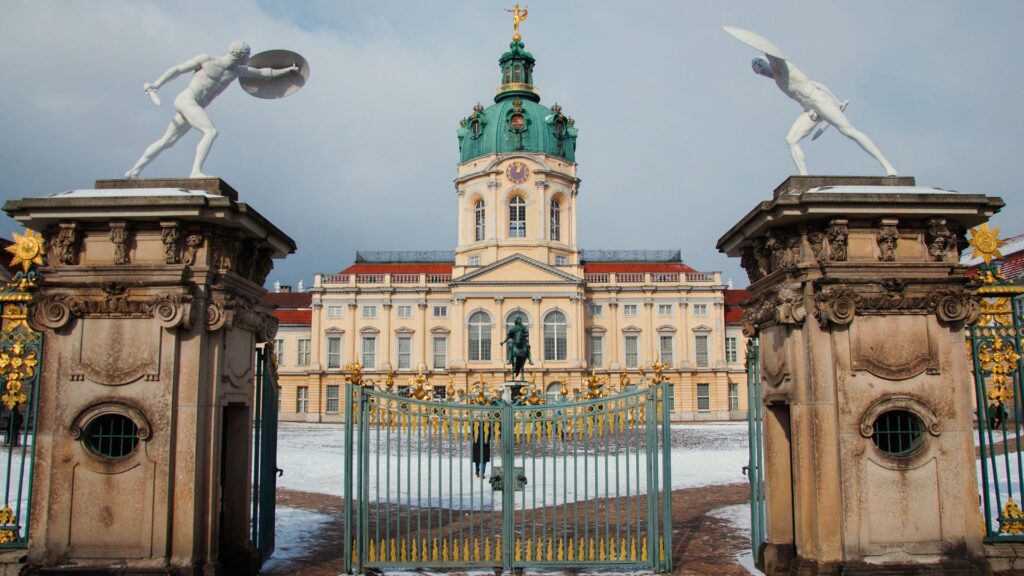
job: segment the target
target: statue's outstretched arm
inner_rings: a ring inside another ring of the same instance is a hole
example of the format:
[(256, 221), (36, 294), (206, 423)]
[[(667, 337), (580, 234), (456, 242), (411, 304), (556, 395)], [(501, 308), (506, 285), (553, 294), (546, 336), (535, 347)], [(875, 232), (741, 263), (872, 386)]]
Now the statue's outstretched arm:
[(153, 90), (159, 89), (163, 85), (180, 75), (190, 71), (196, 71), (203, 63), (213, 58), (206, 54), (201, 54), (193, 58), (180, 64), (173, 66), (166, 71), (152, 84), (146, 85)]
[(279, 69), (267, 68), (254, 68), (247, 66), (242, 66), (238, 67), (238, 75), (245, 77), (276, 78), (281, 76), (298, 72), (299, 68), (294, 65), (288, 67)]

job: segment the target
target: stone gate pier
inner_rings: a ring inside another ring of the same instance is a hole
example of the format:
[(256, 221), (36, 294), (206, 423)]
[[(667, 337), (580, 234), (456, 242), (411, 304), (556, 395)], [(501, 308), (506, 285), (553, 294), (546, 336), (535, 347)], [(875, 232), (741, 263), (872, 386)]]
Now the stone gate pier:
[(98, 181), (95, 188), (6, 202), (4, 210), (22, 224), (45, 235), (48, 261), (29, 320), (34, 329), (44, 331), (28, 563), (42, 572), (83, 573), (251, 574), (256, 566), (249, 540), (253, 403), (254, 351), (256, 344), (273, 338), (277, 324), (262, 301), (264, 281), (276, 259), (295, 251), (294, 241), (246, 204), (224, 181), (215, 179)]
[(979, 574), (985, 572), (972, 426), (972, 392), (963, 329), (979, 313), (958, 260), (966, 229), (985, 222), (1005, 204), (1000, 198), (919, 187), (909, 177), (831, 177), (793, 176), (777, 187), (771, 200), (761, 202), (719, 240), (718, 249), (741, 260), (751, 280), (752, 299), (745, 304), (744, 332), (760, 339), (761, 358), (767, 535), (762, 554), (766, 574)]

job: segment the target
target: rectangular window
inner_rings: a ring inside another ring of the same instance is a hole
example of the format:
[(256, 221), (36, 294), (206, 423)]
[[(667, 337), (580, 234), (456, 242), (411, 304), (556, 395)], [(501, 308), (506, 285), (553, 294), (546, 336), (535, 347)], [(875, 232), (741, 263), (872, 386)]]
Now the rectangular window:
[(513, 199), (509, 206), (509, 238), (525, 238), (526, 226), (526, 202), (520, 198)]
[(407, 397), (410, 395), (410, 386), (406, 385), (399, 385), (397, 388), (397, 395)]
[(603, 315), (603, 306), (599, 304), (588, 304), (587, 309), (588, 314), (592, 317), (599, 317)]
[(377, 316), (377, 309), (376, 305), (364, 305), (362, 308), (362, 317), (366, 319), (375, 319)]
[(280, 366), (284, 365), (284, 360), (285, 356), (284, 349), (284, 339), (276, 339), (274, 342), (274, 349), (278, 364)]
[(447, 398), (447, 387), (443, 385), (434, 385), (433, 388), (433, 399), (442, 401)]
[(737, 337), (727, 337), (725, 341), (725, 350), (726, 362), (731, 363), (736, 363), (738, 360), (737, 341)]
[(625, 338), (625, 344), (624, 348), (625, 352), (625, 363), (627, 368), (637, 368), (639, 363), (638, 357), (639, 339), (638, 335), (627, 335)]
[(710, 385), (706, 383), (697, 383), (697, 411), (710, 411)]
[(555, 265), (562, 266), (567, 265), (568, 261), (568, 260), (567, 256), (563, 255), (555, 255)]
[(397, 362), (399, 370), (406, 370), (411, 368), (411, 350), (412, 338), (409, 336), (399, 336), (397, 340)]
[(375, 365), (376, 343), (376, 337), (363, 337), (362, 342), (362, 346), (361, 363), (364, 369), (373, 369)]
[(694, 316), (707, 316), (707, 304), (693, 304), (693, 312)]
[(448, 309), (447, 305), (433, 305), (433, 318), (448, 318)]
[(671, 412), (676, 412), (675, 399), (675, 384), (669, 382), (668, 389), (668, 398), (667, 398)]
[(739, 410), (738, 383), (729, 383), (729, 410), (734, 411)]
[(342, 347), (341, 336), (329, 336), (327, 339), (327, 367), (330, 369), (337, 369), (341, 367), (341, 353)]
[(706, 367), (709, 365), (708, 350), (708, 336), (704, 335), (697, 335), (695, 338), (696, 365), (700, 367)]
[(672, 366), (673, 362), (674, 337), (670, 335), (660, 335), (660, 348), (659, 350), (662, 363)]
[(672, 316), (672, 304), (658, 304), (658, 316)]
[(589, 338), (589, 365), (593, 368), (600, 368), (603, 364), (603, 337), (599, 335), (591, 335)]
[(308, 366), (310, 363), (310, 339), (298, 339), (297, 344), (297, 364), (301, 366)]
[(468, 265), (471, 266), (479, 266), (481, 262), (481, 258), (480, 255), (473, 255), (468, 257)]
[(332, 305), (327, 307), (327, 314), (328, 318), (343, 318), (344, 314), (344, 306), (338, 306)]
[(325, 405), (327, 413), (338, 413), (340, 408), (340, 385), (327, 385), (326, 390), (326, 403)]
[(433, 368), (436, 370), (442, 370), (446, 368), (447, 352), (447, 337), (441, 337), (435, 336), (433, 339)]
[(304, 386), (300, 386), (295, 390), (297, 391), (296, 400), (296, 413), (306, 413), (308, 410), (308, 387)]
[(400, 319), (407, 319), (412, 318), (412, 305), (398, 305), (397, 308), (397, 317)]
[(638, 304), (623, 304), (623, 312), (624, 316), (629, 317), (633, 317), (638, 316)]

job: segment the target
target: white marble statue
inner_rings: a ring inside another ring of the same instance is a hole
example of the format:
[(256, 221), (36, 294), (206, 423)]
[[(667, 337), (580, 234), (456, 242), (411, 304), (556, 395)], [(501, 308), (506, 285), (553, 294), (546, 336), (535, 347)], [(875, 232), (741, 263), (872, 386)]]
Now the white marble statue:
[(156, 104), (161, 103), (155, 92), (163, 85), (181, 75), (191, 71), (193, 75), (189, 84), (174, 100), (175, 115), (162, 137), (149, 146), (135, 164), (124, 176), (128, 179), (136, 179), (144, 167), (163, 151), (171, 147), (193, 126), (204, 134), (197, 147), (190, 178), (204, 178), (208, 176), (202, 172), (202, 166), (218, 133), (205, 108), (238, 77), (273, 78), (298, 72), (300, 68), (294, 65), (280, 69), (266, 68), (253, 68), (246, 65), (250, 55), (250, 47), (243, 42), (237, 41), (230, 44), (227, 55), (217, 58), (204, 53), (169, 69), (153, 83), (144, 85), (144, 90)]
[(786, 138), (792, 158), (800, 174), (805, 176), (807, 172), (803, 153), (798, 143), (815, 129), (823, 121), (828, 123), (821, 128), (815, 138), (830, 125), (855, 142), (866, 152), (878, 161), (889, 176), (897, 176), (897, 171), (867, 135), (856, 129), (850, 122), (844, 112), (848, 102), (841, 102), (827, 87), (810, 79), (790, 61), (785, 56), (773, 43), (752, 32), (726, 25), (725, 31), (754, 48), (764, 52), (767, 59), (756, 58), (751, 62), (754, 73), (774, 79), (781, 91), (800, 104), (805, 110), (792, 125)]

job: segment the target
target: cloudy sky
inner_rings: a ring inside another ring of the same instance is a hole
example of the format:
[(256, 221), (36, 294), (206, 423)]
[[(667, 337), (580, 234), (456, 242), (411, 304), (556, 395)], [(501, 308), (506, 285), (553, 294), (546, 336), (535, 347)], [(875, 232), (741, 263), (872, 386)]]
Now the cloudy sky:
[[(222, 55), (231, 41), (241, 38), (258, 51), (283, 47), (303, 54), (311, 64), (311, 79), (302, 91), (284, 100), (259, 100), (233, 86), (208, 108), (220, 131), (205, 170), (230, 182), (248, 203), (297, 240), (298, 252), (276, 266), (268, 281), (309, 285), (315, 272), (337, 272), (352, 262), (356, 249), (451, 249), (455, 246), (457, 126), (477, 102), (489, 104), (499, 80), (497, 59), (511, 40), (510, 3), (491, 0), (393, 0), (81, 1), (6, 0), (0, 25), (5, 75), (0, 96), (0, 194), (5, 200), (91, 187), (95, 179), (120, 177), (171, 119), (171, 100), (188, 82), (182, 77), (161, 89), (164, 106), (154, 107), (140, 89), (169, 67), (202, 52)], [(680, 248), (687, 263), (700, 270), (720, 270), (739, 287), (748, 283), (737, 262), (715, 252), (715, 241), (794, 170), (783, 139), (800, 108), (748, 67), (756, 52), (722, 32), (723, 23), (754, 30), (777, 43), (804, 72), (850, 102), (848, 117), (874, 140), (902, 174), (915, 176), (919, 185), (1001, 196), (1010, 204), (993, 222), (1007, 235), (1024, 232), (1019, 177), (1024, 129), (1019, 99), (1024, 92), (1018, 43), (1024, 3), (1014, 0), (979, 3), (932, 0), (838, 2), (533, 0), (521, 34), (537, 61), (535, 80), (545, 104), (560, 103), (579, 128), (579, 230), (582, 248)], [(882, 174), (879, 165), (834, 130), (804, 148), (812, 174)], [(144, 177), (187, 176), (198, 137), (193, 132), (149, 166)], [(17, 225), (4, 217), (0, 231), (7, 238)]]

